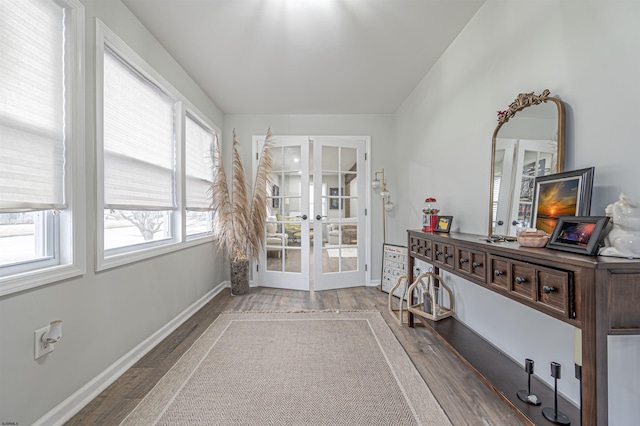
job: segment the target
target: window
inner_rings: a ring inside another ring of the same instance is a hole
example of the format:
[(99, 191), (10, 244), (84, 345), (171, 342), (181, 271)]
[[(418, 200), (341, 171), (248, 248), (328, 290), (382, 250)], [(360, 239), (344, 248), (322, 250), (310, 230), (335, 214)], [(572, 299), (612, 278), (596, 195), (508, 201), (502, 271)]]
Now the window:
[(83, 202), (77, 176), (83, 174), (83, 151), (81, 138), (84, 132), (84, 76), (80, 73), (84, 48), (84, 7), (74, 0), (56, 2), (41, 0), (3, 0), (0, 4), (0, 123), (0, 256), (0, 295), (32, 287), (81, 273), (84, 267), (83, 228), (82, 218)]
[(176, 100), (138, 72), (131, 63), (127, 62), (111, 49), (107, 47), (104, 51), (103, 149), (104, 231), (104, 251), (118, 249), (160, 240), (173, 241), (173, 212), (176, 208), (175, 193), (175, 130)]
[(97, 271), (176, 250), (212, 240), (209, 189), (213, 180), (211, 161), (213, 144), (218, 133), (176, 89), (101, 22), (97, 21), (96, 83), (97, 93), (96, 115), (97, 131), (97, 238)]
[(191, 236), (212, 233), (212, 218), (210, 208), (209, 192), (213, 181), (213, 152), (216, 135), (213, 130), (188, 113), (185, 122), (186, 164), (185, 168), (186, 178), (186, 236)]

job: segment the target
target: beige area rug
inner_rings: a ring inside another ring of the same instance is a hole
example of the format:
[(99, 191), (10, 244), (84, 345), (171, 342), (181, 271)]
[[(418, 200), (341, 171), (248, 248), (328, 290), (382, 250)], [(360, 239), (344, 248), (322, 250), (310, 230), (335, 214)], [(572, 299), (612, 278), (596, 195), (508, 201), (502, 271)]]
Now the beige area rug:
[(447, 417), (379, 312), (344, 312), (343, 311), (295, 313), (222, 313), (124, 421), (122, 425), (431, 425), (451, 425)]

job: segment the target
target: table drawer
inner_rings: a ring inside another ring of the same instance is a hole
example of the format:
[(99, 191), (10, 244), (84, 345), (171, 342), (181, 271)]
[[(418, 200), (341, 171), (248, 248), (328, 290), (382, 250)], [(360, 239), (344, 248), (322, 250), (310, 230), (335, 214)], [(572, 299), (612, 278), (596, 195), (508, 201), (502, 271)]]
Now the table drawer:
[(514, 294), (525, 298), (532, 301), (536, 300), (535, 293), (536, 285), (535, 287), (536, 270), (533, 266), (526, 264), (514, 263), (512, 265), (512, 275), (513, 279), (511, 288)]
[(457, 248), (457, 269), (462, 273), (472, 276), (481, 281), (486, 283), (486, 255), (483, 253), (470, 250), (463, 248)]
[(434, 242), (433, 247), (434, 253), (433, 258), (435, 266), (443, 266), (454, 269), (455, 265), (455, 251), (453, 245), (445, 244), (438, 242)]
[(565, 317), (574, 318), (575, 306), (574, 307), (573, 281), (572, 272), (563, 270), (554, 269), (540, 265), (490, 255), (491, 275), (490, 286), (496, 290), (503, 291), (516, 298), (525, 300), (538, 306), (543, 310), (551, 310)]
[(411, 237), (410, 249), (412, 253), (427, 259), (430, 260), (432, 259), (432, 242), (429, 240), (425, 240), (415, 237)]
[(571, 285), (572, 281), (572, 277), (570, 272), (544, 268), (538, 268), (537, 275), (537, 303), (557, 311), (565, 315), (570, 316), (571, 312), (570, 306), (570, 302), (573, 297)]
[(511, 290), (510, 286), (511, 278), (511, 263), (507, 260), (494, 257), (490, 257), (491, 274), (490, 285), (496, 288), (507, 291)]

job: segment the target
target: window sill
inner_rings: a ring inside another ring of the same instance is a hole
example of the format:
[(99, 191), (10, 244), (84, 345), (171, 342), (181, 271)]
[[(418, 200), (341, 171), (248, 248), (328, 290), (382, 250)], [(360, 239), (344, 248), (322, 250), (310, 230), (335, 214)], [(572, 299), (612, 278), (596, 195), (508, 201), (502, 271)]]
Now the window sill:
[(35, 270), (0, 278), (0, 297), (20, 292), (67, 279), (83, 275), (86, 272), (84, 267), (80, 267), (76, 265), (73, 264), (69, 265), (58, 265)]
[(210, 234), (206, 236), (178, 243), (170, 243), (149, 248), (106, 256), (98, 261), (96, 265), (96, 272), (102, 271), (155, 257), (174, 252), (202, 244), (213, 242), (213, 238)]

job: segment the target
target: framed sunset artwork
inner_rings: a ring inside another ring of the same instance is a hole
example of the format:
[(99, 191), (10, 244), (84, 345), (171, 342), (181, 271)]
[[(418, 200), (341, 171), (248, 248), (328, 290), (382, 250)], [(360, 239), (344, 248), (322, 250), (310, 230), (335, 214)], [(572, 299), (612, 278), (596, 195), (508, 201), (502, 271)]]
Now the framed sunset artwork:
[(578, 170), (536, 177), (535, 182), (534, 201), (533, 205), (532, 226), (549, 234), (553, 233), (559, 218), (563, 216), (589, 216), (593, 181), (594, 167)]

